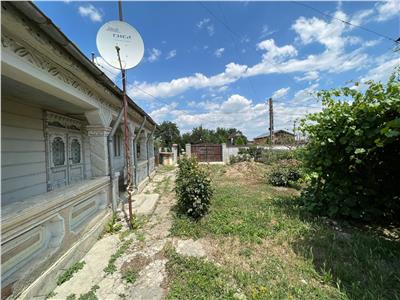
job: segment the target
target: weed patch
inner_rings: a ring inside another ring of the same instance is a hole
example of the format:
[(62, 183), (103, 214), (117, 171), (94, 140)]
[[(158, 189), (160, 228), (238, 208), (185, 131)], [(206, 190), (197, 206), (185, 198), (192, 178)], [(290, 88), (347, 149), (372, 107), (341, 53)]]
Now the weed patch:
[(115, 265), (115, 261), (127, 250), (132, 242), (132, 240), (128, 240), (124, 242), (123, 243), (116, 252), (111, 257), (106, 267), (103, 271), (107, 274), (113, 274), (117, 269)]
[(57, 281), (57, 285), (60, 285), (69, 280), (73, 277), (74, 273), (78, 272), (80, 270), (84, 267), (85, 263), (86, 262), (82, 261), (74, 264), (69, 268), (61, 275), (58, 277)]

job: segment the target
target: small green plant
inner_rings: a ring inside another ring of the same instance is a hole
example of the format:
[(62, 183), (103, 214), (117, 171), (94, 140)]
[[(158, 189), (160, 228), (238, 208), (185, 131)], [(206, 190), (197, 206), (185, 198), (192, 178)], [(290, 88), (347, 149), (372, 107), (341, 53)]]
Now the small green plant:
[(139, 232), (141, 233), (137, 233), (137, 240), (138, 240), (142, 242), (146, 241), (145, 240), (145, 237), (143, 233)]
[(45, 299), (49, 299), (55, 297), (57, 293), (56, 293), (53, 291), (49, 292), (46, 296)]
[(93, 285), (95, 286), (92, 286), (90, 291), (86, 293), (80, 295), (78, 299), (79, 300), (97, 300), (98, 298), (95, 293), (96, 293), (96, 289), (97, 291), (100, 287), (97, 285)]
[(60, 285), (69, 280), (73, 277), (74, 273), (78, 272), (80, 270), (84, 267), (85, 263), (85, 261), (81, 261), (74, 264), (69, 268), (61, 275), (58, 277), (57, 281), (57, 285)]
[(118, 232), (122, 229), (122, 224), (120, 223), (118, 223), (118, 218), (116, 213), (115, 212), (112, 216), (112, 217), (109, 222), (105, 225), (105, 227), (104, 232), (112, 234)]
[(301, 178), (301, 174), (298, 162), (293, 160), (288, 161), (281, 161), (281, 163), (275, 165), (272, 170), (268, 174), (268, 181), (271, 185), (278, 186), (289, 186), (297, 181)]
[(67, 300), (76, 300), (76, 294), (71, 294), (67, 296), (66, 299)]
[(250, 257), (252, 255), (252, 251), (251, 249), (246, 247), (247, 248), (243, 248), (239, 251), (239, 255), (247, 257)]
[(179, 167), (176, 180), (176, 188), (175, 188), (178, 200), (178, 207), (179, 211), (195, 219), (198, 219), (204, 216), (208, 211), (213, 192), (211, 185), (211, 181), (205, 170), (200, 168), (196, 159), (185, 157), (179, 160)]
[(137, 272), (133, 271), (129, 271), (125, 272), (122, 276), (122, 279), (126, 281), (126, 282), (131, 284), (135, 282), (136, 281), (138, 276)]
[(131, 239), (124, 242), (123, 243), (116, 252), (116, 253), (113, 254), (110, 259), (107, 266), (105, 267), (103, 271), (107, 274), (113, 274), (117, 269), (115, 265), (115, 261), (127, 250), (132, 242), (132, 240)]

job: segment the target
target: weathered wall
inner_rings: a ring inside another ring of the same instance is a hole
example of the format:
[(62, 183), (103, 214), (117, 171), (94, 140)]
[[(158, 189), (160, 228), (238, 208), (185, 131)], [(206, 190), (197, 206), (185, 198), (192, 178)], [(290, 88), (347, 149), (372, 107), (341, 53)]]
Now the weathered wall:
[(41, 109), (23, 104), (10, 99), (2, 99), (1, 112), (1, 127), (2, 141), (1, 145), (2, 159), (2, 206), (6, 205), (14, 201), (19, 201), (29, 197), (41, 194), (47, 191), (45, 157), (45, 145), (43, 125), (43, 113)]

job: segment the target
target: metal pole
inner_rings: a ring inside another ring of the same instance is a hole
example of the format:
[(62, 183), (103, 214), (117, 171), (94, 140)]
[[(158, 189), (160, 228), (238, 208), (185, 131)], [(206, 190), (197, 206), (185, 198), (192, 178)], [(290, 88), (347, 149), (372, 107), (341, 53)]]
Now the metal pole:
[(129, 217), (130, 223), (133, 216), (132, 209), (131, 188), (132, 182), (131, 177), (132, 177), (130, 156), (129, 141), (128, 117), (128, 107), (126, 93), (126, 80), (125, 71), (122, 67), (122, 63), (120, 57), (120, 47), (116, 46), (117, 53), (122, 74), (123, 97), (124, 115), (124, 134), (125, 156), (125, 160), (127, 171), (127, 183), (128, 199), (129, 213)]
[(270, 143), (273, 144), (273, 133), (274, 129), (273, 118), (273, 102), (272, 98), (269, 98), (269, 122), (270, 138)]

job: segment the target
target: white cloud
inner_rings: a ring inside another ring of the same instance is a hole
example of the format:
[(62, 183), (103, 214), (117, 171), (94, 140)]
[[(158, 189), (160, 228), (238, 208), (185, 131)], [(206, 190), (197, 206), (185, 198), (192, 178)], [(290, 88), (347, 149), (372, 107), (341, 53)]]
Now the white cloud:
[(224, 102), (222, 104), (220, 107), (220, 111), (224, 113), (236, 113), (241, 112), (249, 108), (252, 102), (241, 95), (235, 94), (231, 96)]
[(177, 52), (175, 49), (173, 50), (172, 50), (167, 54), (166, 59), (168, 60), (176, 56)]
[(102, 71), (112, 80), (115, 81), (120, 72), (120, 70), (113, 67), (106, 63), (102, 57), (96, 57), (94, 60), (94, 62), (100, 69)]
[(282, 88), (278, 90), (277, 90), (273, 93), (272, 98), (275, 99), (284, 98), (288, 93), (290, 89), (290, 87), (286, 87), (288, 88)]
[(260, 35), (260, 39), (263, 39), (272, 34), (276, 32), (276, 30), (271, 30), (268, 25), (263, 25), (263, 27)]
[(224, 48), (218, 48), (220, 49), (216, 49), (214, 53), (215, 56), (219, 58), (220, 57), (222, 56), (225, 50)]
[(148, 59), (149, 62), (154, 62), (158, 60), (162, 52), (161, 51), (161, 50), (154, 48), (153, 48), (149, 50), (149, 54)]
[(210, 20), (209, 18), (204, 18), (204, 19), (198, 22), (197, 25), (198, 28), (201, 29), (207, 24), (211, 21)]
[[(265, 132), (268, 127), (268, 109), (265, 103), (256, 104), (250, 99), (238, 94), (233, 94), (224, 101), (217, 103), (214, 101), (203, 101), (199, 102), (193, 101), (189, 101), (189, 109), (179, 109), (176, 103), (169, 104), (153, 111), (149, 114), (158, 122), (169, 120), (175, 122), (183, 133), (193, 128), (201, 125), (207, 128), (214, 129), (217, 127), (235, 127), (251, 138)], [(281, 102), (274, 105), (274, 120), (276, 129), (286, 129), (291, 130), (293, 126), (293, 121), (303, 116), (308, 113), (319, 111), (319, 107), (308, 107), (292, 105), (288, 105)], [(200, 113), (199, 108), (203, 109)]]
[(83, 17), (89, 17), (91, 21), (96, 22), (102, 22), (103, 16), (102, 12), (96, 8), (91, 4), (84, 6), (79, 6), (78, 10), (80, 15)]
[(389, 0), (382, 3), (377, 4), (377, 7), (378, 15), (376, 19), (379, 22), (388, 20), (394, 17), (395, 17), (399, 18), (400, 10), (400, 1), (398, 0)]
[[(136, 82), (135, 84), (157, 97), (169, 97), (178, 95), (190, 89), (198, 89), (223, 86), (228, 85), (242, 78), (268, 74), (288, 74), (302, 72), (305, 76), (295, 78), (299, 80), (316, 80), (318, 75), (324, 72), (337, 74), (351, 70), (359, 70), (367, 67), (371, 60), (364, 51), (366, 47), (374, 44), (376, 42), (368, 41), (356, 50), (347, 51), (346, 47), (359, 41), (354, 37), (346, 35), (352, 28), (341, 22), (334, 19), (329, 22), (315, 17), (309, 18), (300, 17), (294, 23), (292, 28), (297, 35), (297, 40), (302, 44), (316, 43), (325, 47), (320, 53), (312, 54), (305, 57), (300, 57), (297, 49), (292, 45), (277, 45), (273, 38), (262, 41), (257, 45), (257, 49), (263, 52), (260, 62), (251, 66), (243, 65), (232, 62), (228, 64), (223, 72), (208, 76), (201, 73), (196, 73), (190, 76), (174, 79), (170, 81), (150, 83), (144, 82)], [(149, 98), (142, 93), (132, 90), (132, 96), (142, 98)], [(349, 18), (341, 11), (335, 13), (335, 16), (344, 20)]]
[(208, 28), (206, 28), (209, 35), (209, 36), (213, 36), (215, 32), (214, 25), (212, 24), (210, 25), (206, 27)]
[(309, 81), (318, 80), (319, 78), (319, 73), (316, 71), (310, 71), (308, 72), (307, 72), (301, 77), (296, 76), (294, 77), (296, 81)]
[(363, 82), (370, 80), (385, 82), (393, 72), (396, 66), (400, 66), (400, 58), (394, 58), (379, 64), (378, 65), (378, 66), (374, 68), (369, 70), (366, 75), (362, 77), (360, 81)]
[(209, 35), (209, 36), (213, 36), (215, 32), (214, 25), (211, 23), (209, 18), (204, 18), (195, 25), (200, 29), (200, 30), (204, 28), (206, 29)]
[(374, 10), (372, 9), (367, 9), (365, 10), (360, 11), (356, 13), (355, 13), (350, 22), (351, 23), (355, 25), (359, 26), (366, 21), (367, 18), (374, 14)]
[(275, 45), (275, 41), (273, 39), (269, 39), (263, 41), (258, 44), (257, 45), (257, 49), (266, 51), (267, 52), (263, 54), (263, 60), (281, 61), (286, 58), (296, 56), (298, 53), (296, 49), (291, 45), (286, 45), (282, 47), (279, 47)]

